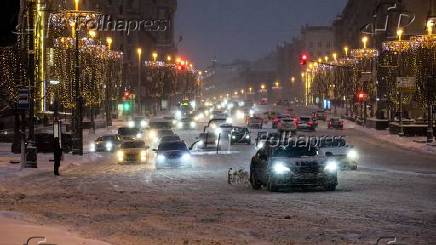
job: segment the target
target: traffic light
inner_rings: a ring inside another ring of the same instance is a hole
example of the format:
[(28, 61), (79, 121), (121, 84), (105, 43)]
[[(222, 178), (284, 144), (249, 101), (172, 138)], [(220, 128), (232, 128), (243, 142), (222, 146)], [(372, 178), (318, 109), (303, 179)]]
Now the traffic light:
[(359, 102), (363, 102), (367, 100), (368, 98), (368, 94), (367, 94), (363, 92), (358, 92), (357, 95), (357, 99)]
[(124, 103), (123, 101), (123, 111), (125, 112), (129, 112), (131, 110), (131, 106), (129, 101), (125, 101)]
[(307, 65), (308, 59), (308, 55), (306, 54), (302, 54), (300, 58), (300, 64), (303, 65)]
[(125, 91), (123, 95), (123, 99), (126, 100), (128, 100), (130, 95), (131, 94), (127, 91)]

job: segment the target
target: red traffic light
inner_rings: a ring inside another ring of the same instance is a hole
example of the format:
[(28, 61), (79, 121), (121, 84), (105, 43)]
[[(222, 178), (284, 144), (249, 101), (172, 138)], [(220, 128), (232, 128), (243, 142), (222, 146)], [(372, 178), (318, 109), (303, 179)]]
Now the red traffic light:
[(302, 65), (306, 65), (308, 60), (308, 55), (306, 54), (302, 54), (300, 58), (300, 64)]
[(357, 97), (358, 101), (361, 101), (362, 102), (367, 100), (368, 98), (368, 94), (367, 94), (363, 92), (358, 92)]

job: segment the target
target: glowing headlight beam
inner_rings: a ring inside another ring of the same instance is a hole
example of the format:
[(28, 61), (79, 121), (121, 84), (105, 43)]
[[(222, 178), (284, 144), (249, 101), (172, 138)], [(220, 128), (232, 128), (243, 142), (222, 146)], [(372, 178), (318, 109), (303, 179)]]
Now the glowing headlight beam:
[(272, 168), (274, 173), (277, 174), (285, 174), (290, 172), (290, 168), (286, 166), (286, 164), (282, 162), (277, 162), (275, 163), (274, 163)]
[(351, 160), (357, 160), (359, 156), (357, 151), (355, 150), (350, 150), (349, 152), (348, 150), (347, 157), (348, 158)]
[(332, 160), (331, 160), (327, 162), (324, 169), (329, 172), (332, 173), (336, 172), (337, 170), (337, 162)]

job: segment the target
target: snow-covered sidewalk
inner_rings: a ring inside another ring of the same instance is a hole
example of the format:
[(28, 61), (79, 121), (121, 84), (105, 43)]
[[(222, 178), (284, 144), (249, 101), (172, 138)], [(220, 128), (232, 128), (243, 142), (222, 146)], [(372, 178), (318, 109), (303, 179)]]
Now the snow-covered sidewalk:
[[(53, 171), (53, 153), (38, 153), (38, 168), (36, 169), (28, 168), (30, 169), (22, 169), (20, 163), (20, 154), (14, 154), (10, 152), (11, 147), (11, 143), (0, 143), (0, 178), (15, 176), (20, 177), (24, 177), (32, 174)], [(95, 140), (96, 138), (105, 134), (116, 134), (118, 127), (122, 126), (122, 122), (115, 121), (112, 127), (96, 129), (95, 134), (90, 133), (88, 129), (84, 131), (84, 154), (83, 156), (68, 154), (64, 154), (64, 159), (61, 163), (61, 171), (72, 166), (76, 166), (96, 161), (101, 156), (93, 154), (89, 154), (88, 147), (89, 149), (89, 143)]]
[(347, 120), (345, 124), (345, 128), (352, 128), (358, 131), (366, 134), (381, 141), (393, 144), (403, 148), (421, 152), (428, 153), (436, 155), (436, 143), (430, 144), (425, 143), (426, 137), (401, 137), (398, 135), (390, 134), (388, 130), (378, 130), (371, 128), (366, 128), (359, 125), (353, 122)]
[(35, 224), (24, 220), (22, 215), (12, 212), (0, 212), (0, 245), (23, 244), (31, 237), (45, 237), (45, 239), (34, 239), (30, 244), (37, 244), (37, 242), (46, 241), (42, 244), (82, 245), (109, 245), (109, 243), (102, 242), (100, 241), (82, 238), (78, 235), (62, 227), (58, 227)]

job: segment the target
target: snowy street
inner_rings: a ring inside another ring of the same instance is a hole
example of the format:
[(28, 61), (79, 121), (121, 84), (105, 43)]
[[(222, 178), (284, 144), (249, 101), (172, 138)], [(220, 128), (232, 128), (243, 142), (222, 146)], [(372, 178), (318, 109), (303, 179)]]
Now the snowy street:
[[(254, 146), (239, 145), (231, 147), (231, 154), (193, 154), (193, 169), (150, 169), (144, 165), (117, 165), (112, 154), (94, 154), (92, 162), (63, 169), (61, 177), (55, 177), (48, 171), (21, 177), (10, 176), (2, 178), (0, 184), (0, 210), (22, 213), (42, 224), (66, 227), (86, 237), (114, 244), (374, 244), (379, 237), (394, 236), (403, 244), (432, 244), (436, 238), (436, 212), (434, 208), (436, 201), (436, 155), (415, 152), (381, 142), (377, 139), (363, 134), (355, 129), (347, 128), (342, 131), (328, 130), (321, 124), (315, 135), (346, 135), (349, 142), (362, 154), (358, 169), (354, 171), (341, 171), (338, 176), (339, 184), (336, 192), (327, 192), (320, 190), (303, 191), (297, 190), (273, 193), (263, 190), (254, 191), (249, 184), (227, 185), (227, 169), (249, 168), (250, 160), (255, 152)], [(194, 130), (179, 133), (189, 142), (194, 137)]]

